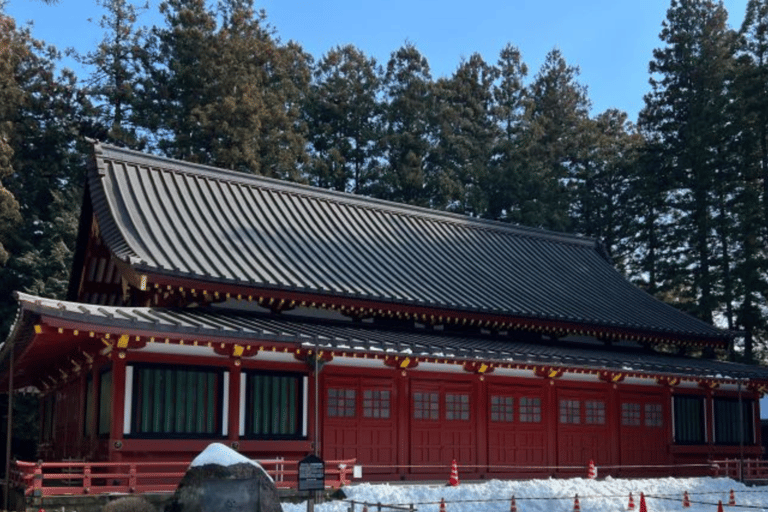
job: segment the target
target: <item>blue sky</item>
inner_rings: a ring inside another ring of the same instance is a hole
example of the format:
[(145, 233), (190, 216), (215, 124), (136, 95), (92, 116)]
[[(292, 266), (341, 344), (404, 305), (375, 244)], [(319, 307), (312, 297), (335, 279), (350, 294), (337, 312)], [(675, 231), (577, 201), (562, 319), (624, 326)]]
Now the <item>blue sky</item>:
[[(516, 45), (521, 51), (531, 76), (535, 75), (548, 52), (557, 46), (570, 64), (581, 68), (580, 82), (587, 87), (595, 114), (610, 108), (618, 108), (627, 112), (634, 121), (643, 104), (643, 96), (648, 90), (648, 63), (652, 57), (652, 50), (661, 45), (658, 36), (670, 2), (665, 0), (477, 0), (460, 2), (455, 0), (304, 0), (266, 0), (256, 4), (264, 9), (282, 41), (295, 40), (316, 58), (337, 45), (352, 44), (384, 64), (391, 53), (407, 41), (412, 43), (428, 58), (434, 77), (449, 76), (462, 59), (478, 51), (488, 62), (495, 62), (501, 49), (508, 43)], [(7, 0), (6, 10), (20, 22), (34, 21), (34, 35), (62, 49), (70, 46), (82, 52), (93, 48), (101, 40), (101, 30), (96, 22), (103, 13), (93, 0), (60, 0), (57, 5), (46, 5), (40, 0)], [(731, 26), (738, 29), (743, 18), (747, 0), (725, 0)], [(159, 0), (150, 0), (150, 11), (140, 20), (147, 25), (158, 24), (162, 21), (156, 13)]]

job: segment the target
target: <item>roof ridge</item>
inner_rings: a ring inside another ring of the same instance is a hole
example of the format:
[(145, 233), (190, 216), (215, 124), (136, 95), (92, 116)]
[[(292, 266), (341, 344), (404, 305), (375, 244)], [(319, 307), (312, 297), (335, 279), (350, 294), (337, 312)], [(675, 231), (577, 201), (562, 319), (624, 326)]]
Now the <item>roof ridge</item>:
[(189, 175), (191, 168), (200, 171), (194, 174), (220, 180), (253, 186), (268, 185), (270, 189), (278, 192), (303, 196), (317, 200), (332, 201), (362, 208), (373, 209), (394, 214), (410, 216), (474, 228), (533, 237), (560, 243), (583, 245), (598, 247), (599, 243), (596, 239), (574, 234), (565, 233), (465, 215), (366, 196), (326, 189), (320, 187), (226, 169), (204, 164), (192, 163), (173, 158), (150, 154), (94, 141), (94, 150), (97, 156), (109, 159), (122, 160), (119, 155), (130, 155), (129, 162)]

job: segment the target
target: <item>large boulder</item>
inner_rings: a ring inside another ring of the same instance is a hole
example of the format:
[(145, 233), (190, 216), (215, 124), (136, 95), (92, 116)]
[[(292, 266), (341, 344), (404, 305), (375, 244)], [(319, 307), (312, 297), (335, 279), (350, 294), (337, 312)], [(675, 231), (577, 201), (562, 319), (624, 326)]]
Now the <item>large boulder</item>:
[(220, 443), (212, 443), (193, 460), (175, 492), (173, 498), (166, 508), (166, 512), (282, 512), (279, 496), (273, 480), (259, 464)]

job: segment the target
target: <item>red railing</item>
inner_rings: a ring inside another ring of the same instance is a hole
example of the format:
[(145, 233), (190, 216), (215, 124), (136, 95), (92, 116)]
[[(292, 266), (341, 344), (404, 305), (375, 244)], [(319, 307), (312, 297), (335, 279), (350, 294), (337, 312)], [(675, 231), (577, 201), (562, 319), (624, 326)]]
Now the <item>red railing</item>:
[[(119, 493), (161, 493), (174, 491), (188, 468), (190, 462), (87, 462), (73, 461), (36, 463), (20, 461), (14, 461), (11, 470), (11, 477), (15, 487), (23, 490), (25, 496), (41, 497), (46, 496)], [(278, 488), (297, 488), (298, 462), (279, 459), (256, 460), (270, 475)], [(326, 480), (325, 485), (331, 488), (349, 484), (356, 459), (325, 461)]]
[(715, 468), (716, 476), (723, 476), (732, 478), (737, 480), (752, 481), (768, 481), (768, 460), (754, 459), (725, 459), (721, 460), (712, 461)]

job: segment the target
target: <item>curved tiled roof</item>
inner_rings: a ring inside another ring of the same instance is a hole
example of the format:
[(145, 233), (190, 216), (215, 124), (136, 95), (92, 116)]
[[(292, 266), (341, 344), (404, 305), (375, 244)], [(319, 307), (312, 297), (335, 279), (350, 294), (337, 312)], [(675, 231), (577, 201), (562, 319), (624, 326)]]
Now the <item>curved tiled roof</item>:
[(157, 157), (104, 145), (96, 145), (96, 168), (90, 173), (90, 195), (104, 241), (115, 255), (141, 273), (166, 275), (208, 282), (300, 292), (400, 304), (623, 329), (694, 339), (725, 340), (729, 335), (663, 303), (630, 284), (607, 262), (594, 240), (487, 221), (314, 188)]
[(636, 349), (612, 349), (575, 343), (543, 344), (516, 341), (514, 337), (485, 335), (454, 334), (412, 329), (408, 330), (388, 328), (360, 323), (324, 320), (210, 307), (185, 309), (105, 306), (55, 300), (17, 293), (20, 304), (20, 317), (31, 314), (47, 317), (46, 322), (75, 328), (87, 325), (88, 329), (103, 328), (110, 332), (149, 332), (188, 339), (227, 338), (233, 342), (294, 344), (296, 348), (313, 347), (349, 353), (374, 353), (424, 358), (474, 360), (492, 363), (512, 363), (516, 365), (544, 365), (574, 369), (609, 370), (631, 375), (664, 375), (723, 380), (744, 379), (768, 380), (768, 369), (764, 367), (714, 360), (656, 354)]

